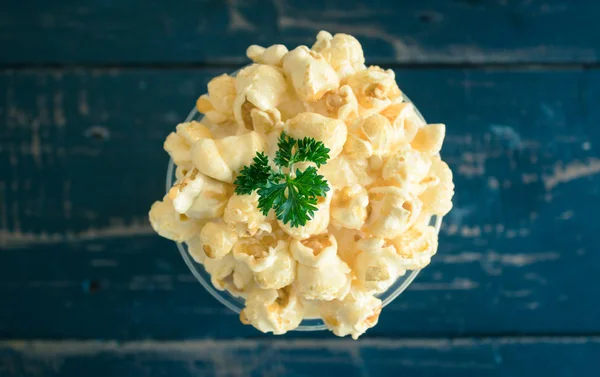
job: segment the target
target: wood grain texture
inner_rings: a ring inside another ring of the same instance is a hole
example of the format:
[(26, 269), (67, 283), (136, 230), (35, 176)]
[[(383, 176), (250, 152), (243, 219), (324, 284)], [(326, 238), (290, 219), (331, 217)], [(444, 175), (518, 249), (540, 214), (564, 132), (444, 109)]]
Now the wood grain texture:
[(149, 64), (188, 63), (201, 64), (240, 63), (247, 46), (253, 43), (266, 45), (281, 43), (291, 46), (313, 43), (316, 33), (322, 29), (353, 34), (363, 43), (370, 62), (433, 63), (569, 63), (576, 62), (597, 63), (600, 55), (600, 31), (592, 26), (600, 16), (600, 9), (594, 0), (569, 1), (565, 0), (517, 0), (441, 0), (407, 1), (381, 0), (365, 2), (357, 0), (332, 0), (325, 2), (313, 0), (228, 0), (184, 0), (173, 2), (162, 0), (145, 1), (142, 8), (137, 1), (96, 0), (92, 2), (23, 0), (3, 2), (0, 6), (0, 51), (10, 51), (0, 56), (0, 64)]
[(170, 342), (143, 341), (128, 343), (105, 341), (78, 342), (74, 341), (52, 342), (26, 342), (20, 341), (0, 342), (0, 377), (55, 376), (80, 376), (84, 370), (89, 377), (112, 376), (214, 376), (231, 377), (260, 376), (329, 376), (334, 373), (350, 377), (379, 377), (396, 375), (448, 377), (454, 376), (477, 377), (509, 376), (514, 377), (537, 375), (551, 377), (575, 376), (580, 377), (596, 377), (600, 371), (598, 364), (593, 361), (600, 351), (600, 340), (596, 337), (579, 337), (575, 338), (514, 338), (445, 340), (441, 339), (422, 340), (328, 341), (291, 341), (287, 340), (265, 341), (204, 341)]
[[(163, 194), (167, 155), (160, 151), (163, 138), (185, 115), (210, 78), (221, 70), (134, 70), (104, 69), (96, 70), (38, 70), (0, 73), (0, 234), (0, 298), (11, 305), (0, 306), (0, 338), (50, 339), (54, 338), (167, 339), (254, 336), (256, 331), (237, 323), (237, 318), (209, 296), (188, 272), (172, 243), (154, 236), (145, 218), (150, 204)], [(446, 121), (449, 130), (443, 153), (455, 172), (456, 193), (455, 208), (444, 222), (438, 255), (406, 293), (382, 312), (381, 323), (366, 336), (429, 336), (493, 334), (582, 334), (599, 331), (600, 305), (600, 287), (594, 280), (600, 266), (599, 243), (594, 217), (599, 210), (600, 164), (598, 157), (600, 109), (596, 104), (600, 94), (600, 70), (549, 70), (440, 69), (436, 70), (397, 70), (398, 82), (431, 122)]]

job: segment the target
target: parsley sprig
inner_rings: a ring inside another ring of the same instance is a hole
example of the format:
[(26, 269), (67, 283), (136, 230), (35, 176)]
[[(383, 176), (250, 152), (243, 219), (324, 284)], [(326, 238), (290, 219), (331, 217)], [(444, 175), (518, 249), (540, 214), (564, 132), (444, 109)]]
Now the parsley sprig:
[(271, 208), (275, 210), (276, 217), (285, 224), (290, 223), (292, 227), (304, 226), (308, 220), (312, 219), (317, 208), (318, 197), (324, 197), (329, 189), (328, 184), (324, 177), (318, 174), (317, 168), (310, 166), (303, 170), (294, 168), (294, 164), (301, 162), (312, 162), (318, 167), (328, 162), (330, 151), (323, 143), (312, 138), (295, 139), (282, 132), (278, 141), (278, 149), (273, 160), (276, 169), (270, 165), (267, 155), (261, 152), (254, 157), (252, 164), (243, 168), (235, 181), (235, 192), (240, 195), (249, 194), (257, 190), (259, 197), (258, 207), (266, 217)]

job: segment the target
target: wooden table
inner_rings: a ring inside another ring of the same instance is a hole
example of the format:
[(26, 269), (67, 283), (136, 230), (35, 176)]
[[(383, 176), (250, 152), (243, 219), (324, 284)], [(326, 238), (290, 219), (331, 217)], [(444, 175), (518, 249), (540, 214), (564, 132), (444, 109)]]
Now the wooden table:
[[(345, 376), (600, 376), (600, 227), (596, 216), (600, 209), (600, 5), (597, 1), (537, 0), (318, 1), (314, 0), (230, 1), (24, 0), (0, 3), (0, 376), (308, 376), (341, 374)], [(456, 193), (453, 211), (444, 219), (438, 255), (404, 294), (383, 311), (379, 324), (358, 341), (336, 338), (330, 333), (291, 333), (281, 337), (266, 336), (241, 323), (194, 280), (172, 242), (155, 236), (147, 221), (148, 207), (163, 194), (167, 155), (160, 149), (164, 138), (187, 114), (211, 77), (248, 63), (243, 53), (249, 44), (311, 44), (320, 29), (354, 34), (363, 44), (368, 63), (395, 69), (399, 84), (431, 122), (446, 122), (448, 133), (443, 153), (455, 173)]]

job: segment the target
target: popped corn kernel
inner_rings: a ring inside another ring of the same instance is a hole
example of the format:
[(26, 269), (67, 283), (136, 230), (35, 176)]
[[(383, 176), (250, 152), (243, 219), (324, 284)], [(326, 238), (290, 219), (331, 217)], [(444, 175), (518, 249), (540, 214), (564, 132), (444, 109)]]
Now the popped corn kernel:
[(192, 160), (196, 168), (204, 174), (217, 180), (229, 183), (233, 182), (237, 174), (242, 167), (251, 164), (253, 159), (257, 153), (263, 151), (265, 147), (263, 140), (257, 132), (253, 131), (238, 135), (230, 136), (220, 139), (203, 139), (194, 144), (192, 151)]
[(354, 92), (360, 105), (365, 109), (374, 109), (378, 111), (394, 103), (402, 101), (402, 93), (396, 84), (394, 72), (390, 70), (384, 70), (377, 66), (371, 66), (365, 70), (359, 71), (352, 75), (346, 78), (344, 83), (350, 86)]
[(262, 214), (258, 207), (259, 196), (255, 191), (251, 195), (240, 195), (236, 194), (232, 195), (227, 204), (224, 211), (223, 218), (224, 222), (237, 232), (240, 237), (251, 237), (255, 235), (260, 231), (269, 232), (273, 231), (270, 223), (270, 219)]
[(319, 100), (326, 92), (336, 90), (339, 86), (339, 79), (334, 69), (328, 63), (322, 55), (309, 49), (305, 46), (300, 46), (295, 49), (287, 53), (283, 58), (283, 69), (287, 77), (289, 77), (298, 96), (303, 102), (313, 102)]
[(429, 187), (419, 196), (420, 200), (424, 203), (424, 207), (426, 211), (442, 216), (448, 213), (452, 207), (452, 198), (454, 194), (454, 185), (452, 181), (452, 172), (446, 163), (438, 157), (434, 157), (432, 160), (431, 170), (430, 174), (438, 178), (438, 183)]
[(253, 272), (261, 272), (273, 265), (277, 259), (279, 253), (284, 252), (289, 249), (289, 244), (285, 241), (278, 238), (276, 234), (272, 233), (262, 233), (255, 237), (241, 238), (233, 248), (233, 255), (235, 259), (244, 262)]
[(175, 183), (168, 193), (168, 197), (172, 200), (175, 211), (195, 219), (207, 219), (222, 216), (226, 204), (233, 191), (231, 186), (215, 180), (199, 172), (196, 168), (192, 168), (181, 180)]
[(246, 305), (240, 314), (240, 319), (242, 323), (251, 325), (260, 331), (265, 333), (270, 332), (274, 334), (283, 334), (298, 327), (303, 318), (303, 305), (292, 286), (277, 290), (275, 289), (254, 289), (250, 291), (246, 299)]
[(235, 83), (237, 95), (233, 104), (233, 110), (235, 118), (241, 129), (251, 129), (251, 110), (254, 108), (264, 111), (271, 109), (276, 108), (287, 89), (287, 83), (285, 78), (280, 69), (273, 66), (262, 64), (254, 64), (242, 69), (237, 75), (235, 79)]
[(432, 257), (437, 251), (438, 244), (437, 235), (437, 230), (431, 226), (424, 226), (420, 227), (414, 226), (411, 229), (390, 241), (393, 246), (398, 257), (396, 264), (405, 269), (412, 270), (425, 268), (430, 262)]
[(364, 229), (363, 230), (378, 238), (393, 238), (403, 233), (414, 224), (420, 213), (422, 208), (422, 202), (416, 197), (410, 195), (396, 187), (386, 186), (388, 187), (377, 187), (369, 190), (369, 197), (371, 210)]
[(369, 116), (358, 118), (349, 128), (348, 137), (344, 147), (344, 152), (351, 158), (361, 158), (359, 159), (369, 158), (374, 155), (379, 156), (383, 156), (388, 154), (391, 148), (394, 138), (394, 131), (390, 122), (387, 118), (379, 114), (374, 114)]
[(236, 97), (235, 79), (227, 74), (223, 74), (212, 79), (208, 84), (208, 94), (198, 98), (196, 105), (197, 110), (201, 113), (205, 115), (208, 119), (216, 124), (222, 123), (227, 121), (233, 119), (233, 104)]
[(228, 228), (226, 224), (214, 222), (208, 222), (202, 229), (200, 233), (200, 239), (202, 243), (202, 247), (207, 257), (213, 259), (221, 259), (230, 252), (235, 244), (237, 243), (238, 237), (236, 233)]
[(326, 263), (321, 265), (312, 266), (299, 263), (297, 269), (297, 276), (296, 285), (299, 295), (308, 300), (326, 300), (343, 299), (349, 290), (352, 278), (350, 274), (351, 270), (348, 265), (336, 256)]
[(295, 260), (304, 265), (314, 267), (318, 267), (335, 263), (337, 260), (337, 254), (338, 246), (336, 238), (331, 234), (321, 234), (304, 240), (294, 239), (291, 241), (290, 250)]
[(271, 265), (260, 271), (256, 272), (254, 279), (256, 283), (260, 288), (267, 289), (280, 289), (293, 283), (296, 277), (296, 261), (292, 257), (289, 250), (289, 244), (287, 241), (279, 240), (276, 249), (275, 259)]
[(382, 302), (377, 298), (357, 288), (353, 287), (343, 300), (322, 301), (320, 305), (320, 314), (327, 327), (336, 335), (342, 337), (347, 335), (351, 335), (353, 339), (357, 339), (361, 335), (368, 329), (377, 324), (382, 307)]
[(428, 154), (432, 156), (436, 155), (440, 152), (445, 135), (445, 124), (431, 124), (421, 127), (418, 131), (411, 143), (411, 146), (415, 149)]
[(246, 51), (246, 56), (256, 63), (272, 65), (281, 67), (283, 57), (288, 53), (288, 49), (283, 45), (279, 44), (275, 44), (266, 48), (256, 45), (250, 45)]
[(347, 137), (347, 128), (344, 122), (338, 119), (329, 118), (315, 113), (304, 112), (297, 115), (293, 118), (287, 121), (285, 125), (285, 129), (289, 135), (295, 138), (301, 138), (308, 137), (313, 138), (318, 141), (322, 141), (326, 147), (330, 149), (329, 156), (332, 159), (339, 155), (342, 150)]
[(320, 53), (336, 72), (338, 76), (341, 80), (357, 72), (366, 69), (364, 56), (361, 44), (352, 36), (347, 34), (339, 33), (334, 36), (325, 31), (320, 31), (317, 35), (317, 40), (312, 47), (312, 50)]
[(171, 200), (166, 195), (162, 201), (156, 201), (152, 206), (149, 213), (150, 222), (154, 230), (163, 237), (178, 242), (183, 242), (189, 240), (199, 232), (201, 226), (200, 222), (185, 215), (175, 211)]
[(351, 229), (361, 229), (365, 222), (367, 217), (367, 208), (369, 203), (369, 199), (367, 191), (365, 188), (357, 184), (345, 187), (333, 196), (331, 207), (331, 223), (336, 226)]
[(357, 242), (357, 247), (360, 251), (356, 257), (354, 268), (358, 280), (365, 291), (371, 293), (380, 293), (385, 291), (395, 282), (397, 278), (405, 273), (405, 269), (398, 265), (396, 250), (393, 246), (388, 244), (384, 239), (376, 238), (362, 239)]

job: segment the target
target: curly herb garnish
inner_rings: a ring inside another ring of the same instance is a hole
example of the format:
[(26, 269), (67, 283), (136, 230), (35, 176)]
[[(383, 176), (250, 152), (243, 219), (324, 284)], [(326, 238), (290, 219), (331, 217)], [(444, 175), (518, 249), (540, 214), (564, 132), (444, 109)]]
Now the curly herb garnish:
[(278, 149), (273, 160), (276, 170), (270, 165), (267, 155), (261, 152), (254, 157), (252, 164), (243, 168), (235, 181), (235, 192), (240, 195), (249, 194), (257, 190), (259, 197), (258, 207), (265, 216), (273, 208), (277, 218), (285, 224), (290, 223), (292, 227), (304, 226), (308, 220), (312, 219), (317, 208), (318, 197), (324, 197), (329, 189), (328, 183), (323, 176), (318, 174), (317, 170), (313, 165), (303, 170), (294, 169), (294, 164), (301, 162), (312, 162), (318, 167), (328, 162), (330, 151), (323, 143), (312, 138), (295, 139), (282, 132), (278, 141)]

